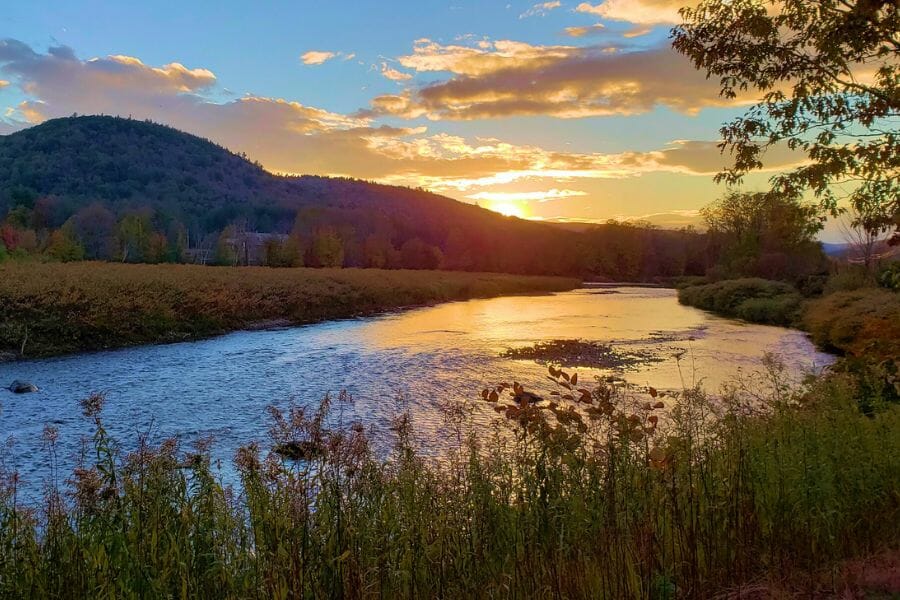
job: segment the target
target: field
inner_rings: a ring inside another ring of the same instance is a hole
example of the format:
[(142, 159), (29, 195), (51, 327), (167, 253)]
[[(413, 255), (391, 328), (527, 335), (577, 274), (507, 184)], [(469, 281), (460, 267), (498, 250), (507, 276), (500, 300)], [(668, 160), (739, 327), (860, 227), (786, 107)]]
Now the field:
[(303, 324), (333, 318), (345, 318), (413, 305), (521, 293), (560, 291), (578, 287), (576, 279), (459, 272), (357, 269), (289, 269), (209, 267), (182, 265), (132, 265), (108, 263), (10, 263), (0, 265), (0, 352), (12, 356), (35, 357), (140, 344), (192, 339), (249, 327), (279, 323)]

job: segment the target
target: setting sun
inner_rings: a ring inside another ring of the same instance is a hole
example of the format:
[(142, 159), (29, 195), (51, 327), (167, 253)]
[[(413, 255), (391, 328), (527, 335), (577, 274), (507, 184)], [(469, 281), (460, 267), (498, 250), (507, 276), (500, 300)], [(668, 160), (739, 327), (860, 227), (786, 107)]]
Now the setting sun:
[(528, 211), (526, 206), (517, 202), (511, 201), (496, 201), (498, 202), (493, 202), (487, 206), (488, 209), (506, 216), (521, 218), (528, 218)]

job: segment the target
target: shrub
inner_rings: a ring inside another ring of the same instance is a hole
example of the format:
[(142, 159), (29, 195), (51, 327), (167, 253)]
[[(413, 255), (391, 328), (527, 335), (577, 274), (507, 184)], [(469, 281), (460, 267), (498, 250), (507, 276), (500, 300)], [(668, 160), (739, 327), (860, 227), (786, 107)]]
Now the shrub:
[(784, 325), (790, 325), (798, 322), (801, 311), (801, 297), (796, 294), (785, 294), (769, 298), (752, 298), (745, 300), (738, 305), (735, 312), (738, 318), (755, 323), (766, 323)]
[(726, 280), (714, 283), (684, 288), (679, 290), (679, 301), (683, 304), (711, 311), (725, 316), (739, 318), (761, 323), (788, 326), (794, 324), (799, 312), (802, 298), (797, 290), (787, 283), (754, 278), (744, 279)]
[(900, 291), (900, 260), (896, 260), (882, 266), (877, 276), (878, 284), (882, 287), (896, 291)]
[(828, 349), (856, 356), (869, 356), (875, 358), (900, 358), (900, 294), (877, 288), (866, 288), (853, 291), (838, 292), (809, 303), (802, 321), (816, 343)]
[(868, 287), (873, 287), (875, 283), (871, 274), (867, 269), (861, 266), (851, 265), (842, 265), (837, 272), (832, 274), (828, 279), (823, 290), (823, 294), (827, 295), (838, 292), (852, 291)]
[(695, 286), (704, 285), (710, 283), (710, 278), (703, 276), (684, 276), (676, 278), (674, 285), (676, 289), (682, 289)]

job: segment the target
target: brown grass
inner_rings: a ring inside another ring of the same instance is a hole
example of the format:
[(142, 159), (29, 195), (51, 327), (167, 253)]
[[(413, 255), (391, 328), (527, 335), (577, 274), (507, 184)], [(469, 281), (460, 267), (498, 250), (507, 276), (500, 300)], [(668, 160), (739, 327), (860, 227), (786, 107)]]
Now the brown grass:
[(102, 263), (45, 264), (39, 263), (11, 263), (0, 266), (0, 350), (31, 357), (146, 343), (175, 341), (212, 335), (274, 321), (300, 324), (335, 318), (345, 318), (403, 307), (444, 301), (522, 293), (560, 291), (577, 287), (577, 279), (437, 271), (334, 269), (290, 269), (206, 267), (186, 265), (133, 265)]

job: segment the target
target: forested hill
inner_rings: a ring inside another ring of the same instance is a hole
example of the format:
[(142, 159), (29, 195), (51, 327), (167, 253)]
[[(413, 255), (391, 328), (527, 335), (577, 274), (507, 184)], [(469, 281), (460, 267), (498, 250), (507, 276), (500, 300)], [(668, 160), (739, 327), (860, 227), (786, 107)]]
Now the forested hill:
[[(285, 234), (295, 243), (289, 257), (281, 256), (279, 262), (317, 266), (362, 266), (465, 269), (530, 273), (599, 273), (614, 277), (645, 278), (683, 270), (690, 257), (680, 259), (680, 264), (663, 268), (647, 263), (646, 248), (627, 257), (604, 257), (609, 268), (602, 267), (585, 235), (502, 215), (422, 190), (380, 185), (362, 181), (311, 176), (285, 177), (270, 174), (259, 165), (210, 141), (155, 123), (105, 116), (59, 118), (0, 138), (0, 219), (21, 232), (13, 243), (8, 232), (5, 247), (31, 245), (61, 257), (156, 262), (197, 256), (188, 250), (201, 246), (222, 251), (218, 240), (234, 238), (234, 230)], [(668, 245), (685, 241), (671, 232), (641, 233)], [(673, 248), (661, 248), (655, 254), (669, 260)], [(154, 232), (154, 239), (133, 239), (137, 233)], [(218, 256), (219, 263), (238, 259)]]

